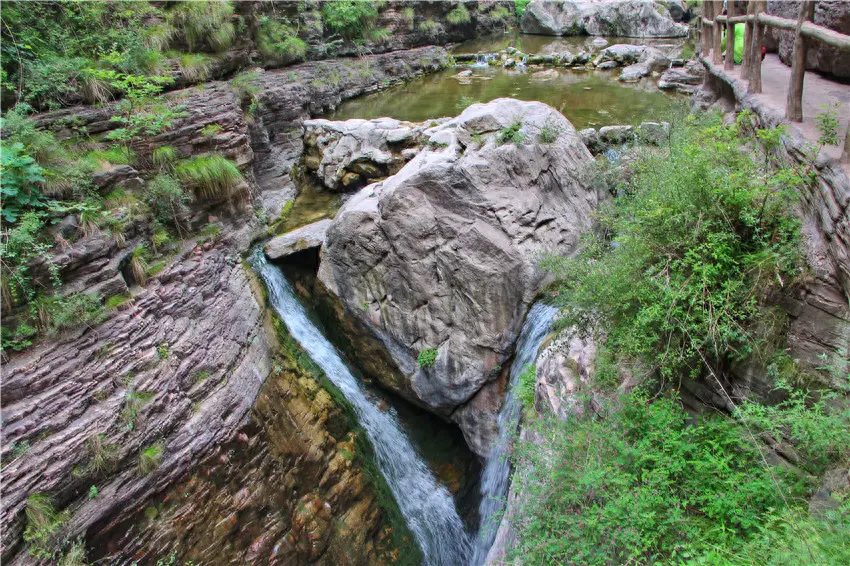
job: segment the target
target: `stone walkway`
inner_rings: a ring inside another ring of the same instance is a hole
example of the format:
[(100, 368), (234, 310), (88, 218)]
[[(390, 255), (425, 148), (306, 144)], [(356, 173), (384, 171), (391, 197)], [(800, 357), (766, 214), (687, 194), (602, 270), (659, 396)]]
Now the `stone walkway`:
[[(815, 143), (820, 137), (813, 121), (819, 112), (823, 112), (824, 106), (835, 102), (839, 103), (838, 113), (840, 122), (839, 137), (839, 145), (826, 147), (823, 151), (836, 160), (840, 157), (843, 147), (843, 142), (850, 120), (850, 86), (829, 80), (817, 73), (809, 71), (805, 73), (803, 100), (803, 123), (793, 123), (808, 141)], [(757, 100), (775, 109), (784, 116), (788, 89), (790, 81), (791, 68), (783, 64), (776, 54), (768, 54), (762, 64), (762, 94), (754, 95)], [(729, 77), (746, 85), (746, 81), (741, 79), (741, 67), (736, 65), (734, 71), (725, 71)], [(844, 170), (850, 174), (850, 166), (844, 165)], [(716, 67), (722, 69), (722, 65)]]

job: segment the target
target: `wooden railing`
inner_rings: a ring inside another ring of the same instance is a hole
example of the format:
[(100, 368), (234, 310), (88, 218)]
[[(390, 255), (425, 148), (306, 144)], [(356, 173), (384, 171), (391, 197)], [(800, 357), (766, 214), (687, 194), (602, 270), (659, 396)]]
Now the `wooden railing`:
[[(735, 15), (735, 1), (727, 2), (728, 15), (722, 15), (723, 0), (705, 0), (699, 28), (702, 56), (707, 59), (710, 53), (712, 64), (718, 65), (723, 62), (720, 48), (723, 24), (726, 28), (726, 43), (728, 55), (725, 60), (724, 69), (733, 71), (734, 65), (735, 24), (745, 23), (744, 46), (740, 75), (748, 81), (748, 93), (762, 93), (761, 69), (762, 51), (766, 26), (795, 32), (792, 58), (792, 69), (786, 104), (786, 119), (795, 122), (803, 122), (803, 107), (802, 103), (806, 56), (810, 39), (816, 39), (832, 47), (842, 50), (850, 50), (850, 35), (846, 35), (812, 23), (816, 3), (812, 0), (802, 0), (797, 21), (764, 13), (767, 4), (767, 0), (748, 0), (746, 15)], [(849, 125), (840, 162), (850, 164), (850, 127)]]

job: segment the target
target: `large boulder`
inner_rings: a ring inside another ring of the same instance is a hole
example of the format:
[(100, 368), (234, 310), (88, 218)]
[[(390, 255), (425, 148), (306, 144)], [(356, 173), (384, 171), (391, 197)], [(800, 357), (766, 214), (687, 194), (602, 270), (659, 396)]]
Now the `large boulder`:
[(353, 119), (342, 122), (336, 122), (323, 119), (308, 120), (303, 123), (303, 136), (304, 146), (303, 163), (307, 170), (314, 173), (322, 185), (331, 190), (353, 190), (397, 172), (409, 158), (410, 154), (403, 150), (417, 146), (425, 126), (412, 124), (389, 118), (371, 120)]
[[(850, 51), (833, 48), (816, 39), (809, 39), (806, 62), (807, 69), (829, 73), (842, 78), (850, 78)], [(816, 2), (813, 23), (844, 34), (850, 34), (850, 3), (845, 0), (821, 0)], [(794, 40), (794, 31), (782, 30), (768, 27), (765, 39), (768, 50), (777, 50), (781, 60), (787, 65), (791, 66)], [(766, 13), (795, 20), (799, 12), (800, 1), (769, 0)]]
[[(456, 411), (499, 375), (498, 367), (507, 362), (527, 309), (545, 281), (535, 263), (540, 252), (570, 253), (590, 226), (598, 195), (582, 183), (582, 170), (594, 161), (573, 127), (561, 114), (545, 104), (499, 98), (487, 104), (473, 104), (457, 118), (425, 131), (428, 147), (388, 180), (364, 188), (344, 204), (327, 232), (318, 278), (374, 336), (381, 340), (402, 377), (403, 384), (376, 377), (411, 400), (459, 423), (474, 451), (485, 455), (495, 430), (496, 407), (483, 401), (475, 406), (492, 407), (486, 419), (479, 407), (471, 419), (468, 411)], [(436, 361), (430, 367), (420, 367), (416, 357), (428, 349), (437, 349)]]
[(525, 10), (521, 19), (521, 29), (523, 33), (560, 36), (565, 35), (596, 35), (616, 37), (687, 37), (687, 26), (675, 22), (664, 5), (650, 0), (620, 0), (608, 2), (582, 2), (570, 0), (532, 0)]

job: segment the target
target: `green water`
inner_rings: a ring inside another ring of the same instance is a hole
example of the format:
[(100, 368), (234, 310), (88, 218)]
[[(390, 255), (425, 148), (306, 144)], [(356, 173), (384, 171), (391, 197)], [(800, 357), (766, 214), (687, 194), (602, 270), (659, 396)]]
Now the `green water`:
[[(523, 34), (516, 32), (507, 33), (486, 36), (458, 44), (451, 51), (456, 54), (483, 53), (497, 52), (508, 47), (514, 47), (527, 54), (549, 55), (566, 51), (574, 53), (584, 50), (590, 52), (595, 52), (605, 48), (593, 45), (594, 36), (579, 36), (559, 37)], [(683, 49), (692, 49), (694, 43), (693, 39), (683, 38), (621, 38), (607, 37), (607, 46), (618, 44), (634, 44), (649, 45), (660, 49), (670, 56), (678, 56)]]
[(620, 71), (580, 71), (557, 69), (557, 76), (549, 80), (540, 80), (534, 76), (534, 68), (523, 71), (495, 68), (473, 68), (473, 78), (461, 80), (453, 77), (463, 68), (442, 71), (377, 93), (345, 101), (329, 118), (336, 120), (359, 118), (369, 119), (386, 116), (402, 120), (417, 121), (456, 115), (472, 102), (486, 102), (503, 97), (541, 101), (560, 110), (577, 129), (617, 124), (636, 124), (642, 121), (662, 119), (668, 115), (681, 97), (660, 92), (652, 79), (643, 79), (636, 83), (626, 84), (616, 81)]

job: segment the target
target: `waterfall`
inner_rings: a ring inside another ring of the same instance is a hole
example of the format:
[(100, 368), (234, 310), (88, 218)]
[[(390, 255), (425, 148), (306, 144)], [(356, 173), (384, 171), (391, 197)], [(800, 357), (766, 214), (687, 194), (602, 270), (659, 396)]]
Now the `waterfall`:
[(474, 554), (469, 566), (481, 566), (484, 562), (497, 533), (510, 483), (510, 462), (507, 455), (510, 438), (516, 431), (518, 425), (521, 406), (515, 390), (524, 366), (535, 362), (538, 349), (549, 331), (556, 308), (542, 303), (537, 303), (531, 309), (522, 328), (516, 349), (515, 359), (511, 368), (508, 393), (498, 418), (499, 437), (487, 456), (482, 474), (480, 489), (482, 497), (479, 507), (481, 525), (478, 537), (474, 542)]
[(362, 385), (351, 373), (333, 346), (310, 320), (307, 313), (279, 268), (267, 262), (262, 250), (257, 249), (249, 262), (266, 283), (271, 303), (293, 337), (341, 391), (353, 407), (374, 448), (376, 463), (387, 482), (412, 533), (423, 552), (424, 564), (436, 566), (459, 566), (466, 563), (470, 550), (471, 543), (448, 490), (437, 482), (433, 474), (404, 433), (393, 412), (379, 410), (374, 401), (369, 399)]
[(498, 55), (498, 53), (477, 53), (476, 56), (475, 63), (470, 66), (477, 68), (485, 68), (489, 67), (491, 61), (495, 59)]

